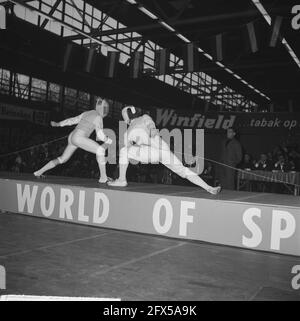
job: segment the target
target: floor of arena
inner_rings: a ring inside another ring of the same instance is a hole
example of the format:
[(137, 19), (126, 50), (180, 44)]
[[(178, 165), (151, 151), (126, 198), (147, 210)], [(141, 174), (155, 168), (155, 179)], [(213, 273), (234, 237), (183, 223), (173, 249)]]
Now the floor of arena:
[(3, 212), (0, 216), (0, 264), (5, 266), (7, 277), (7, 289), (0, 294), (16, 294), (58, 296), (79, 296), (109, 298), (119, 298), (123, 300), (266, 300), (300, 300), (300, 291), (293, 290), (291, 284), (292, 277), (291, 270), (299, 258), (295, 257), (209, 244), (200, 242), (186, 241), (122, 231), (92, 227)]

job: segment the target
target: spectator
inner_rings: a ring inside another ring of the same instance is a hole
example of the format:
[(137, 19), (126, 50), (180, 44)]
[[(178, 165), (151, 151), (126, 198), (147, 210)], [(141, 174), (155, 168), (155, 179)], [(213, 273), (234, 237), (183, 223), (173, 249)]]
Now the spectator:
[(289, 157), (290, 159), (293, 163), (295, 165), (295, 169), (296, 171), (300, 171), (300, 154), (297, 150), (296, 148), (292, 148), (290, 152), (289, 153)]
[(26, 165), (22, 159), (20, 155), (21, 154), (17, 154), (17, 157), (15, 158), (15, 162), (12, 168), (12, 171), (20, 173), (18, 172), (24, 172), (24, 169)]
[(205, 166), (203, 173), (205, 175), (213, 177), (214, 175), (213, 170), (213, 166), (211, 162), (207, 162), (206, 161)]
[(250, 170), (254, 169), (254, 166), (252, 158), (250, 154), (246, 153), (244, 155), (243, 161), (240, 166), (241, 169), (246, 170)]
[(235, 190), (235, 175), (236, 171), (235, 169), (242, 159), (242, 148), (240, 142), (236, 139), (237, 131), (233, 128), (227, 128), (227, 139), (223, 142), (222, 147), (221, 161), (223, 165), (221, 165), (220, 172), (220, 180), (221, 186), (225, 189)]
[(273, 158), (274, 161), (278, 159), (279, 155), (283, 154), (283, 151), (281, 147), (279, 146), (281, 145), (277, 145), (273, 150), (272, 152)]
[(278, 160), (277, 161), (274, 165), (274, 170), (276, 170), (284, 172), (292, 170), (295, 170), (295, 164), (291, 161), (290, 161), (282, 154), (278, 156)]
[(274, 161), (273, 163), (273, 157), (272, 152), (268, 152), (267, 155), (268, 162), (273, 165)]
[(211, 162), (205, 162), (203, 173), (201, 176), (208, 184), (213, 185), (215, 184), (215, 177), (214, 168)]
[(260, 156), (260, 158), (256, 163), (255, 161), (254, 168), (257, 170), (261, 170), (270, 171), (272, 168), (272, 163), (270, 163), (266, 154), (262, 153)]

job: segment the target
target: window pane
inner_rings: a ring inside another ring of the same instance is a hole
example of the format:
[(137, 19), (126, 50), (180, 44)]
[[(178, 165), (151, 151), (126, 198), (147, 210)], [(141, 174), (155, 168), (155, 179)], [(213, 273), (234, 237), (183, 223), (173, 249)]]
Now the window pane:
[(5, 94), (9, 94), (9, 89), (10, 75), (10, 71), (4, 69), (0, 69), (0, 93)]
[(57, 104), (60, 100), (60, 86), (56, 84), (52, 83), (49, 84), (48, 100), (50, 101), (57, 102)]
[(77, 90), (70, 88), (65, 88), (65, 98), (64, 103), (65, 101), (65, 107), (69, 109), (76, 109), (77, 101)]
[(34, 78), (32, 78), (31, 98), (32, 100), (41, 101), (45, 101), (46, 99), (46, 89), (47, 85), (46, 81)]

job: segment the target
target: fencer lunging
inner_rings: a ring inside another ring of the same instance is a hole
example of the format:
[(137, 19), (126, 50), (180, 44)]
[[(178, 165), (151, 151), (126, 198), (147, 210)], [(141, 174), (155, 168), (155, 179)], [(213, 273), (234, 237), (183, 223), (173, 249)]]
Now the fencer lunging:
[(145, 163), (161, 163), (180, 176), (187, 179), (194, 184), (204, 189), (212, 194), (219, 194), (221, 187), (213, 187), (209, 185), (204, 181), (193, 171), (183, 165), (179, 158), (172, 153), (168, 145), (160, 136), (153, 120), (149, 115), (144, 115), (130, 119), (128, 113), (128, 109), (133, 114), (137, 113), (135, 107), (131, 106), (123, 108), (122, 115), (124, 120), (129, 126), (124, 136), (124, 147), (120, 150), (119, 163), (119, 178), (107, 184), (111, 186), (118, 186), (123, 187), (127, 186), (126, 174), (129, 163), (129, 159), (131, 159)]
[(97, 162), (99, 167), (100, 174), (99, 183), (106, 183), (108, 180), (106, 172), (105, 149), (95, 141), (89, 138), (93, 131), (95, 130), (97, 139), (106, 143), (107, 144), (111, 144), (112, 140), (105, 135), (103, 131), (103, 118), (107, 116), (109, 111), (109, 103), (104, 99), (99, 98), (96, 103), (95, 110), (91, 110), (83, 113), (75, 117), (58, 122), (51, 121), (51, 126), (56, 127), (72, 126), (77, 124), (76, 128), (72, 131), (68, 137), (68, 144), (62, 155), (55, 159), (50, 161), (43, 167), (34, 173), (35, 177), (40, 177), (47, 171), (55, 167), (60, 164), (67, 162), (77, 149), (80, 148), (96, 155)]

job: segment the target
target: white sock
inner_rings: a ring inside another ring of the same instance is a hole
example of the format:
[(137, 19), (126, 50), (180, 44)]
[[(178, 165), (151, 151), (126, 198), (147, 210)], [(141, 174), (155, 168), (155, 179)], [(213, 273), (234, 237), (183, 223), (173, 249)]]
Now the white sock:
[(52, 160), (50, 161), (43, 167), (37, 171), (35, 172), (34, 173), (35, 176), (40, 176), (42, 175), (47, 171), (54, 168), (57, 164), (58, 162), (58, 160), (56, 164), (55, 160)]

